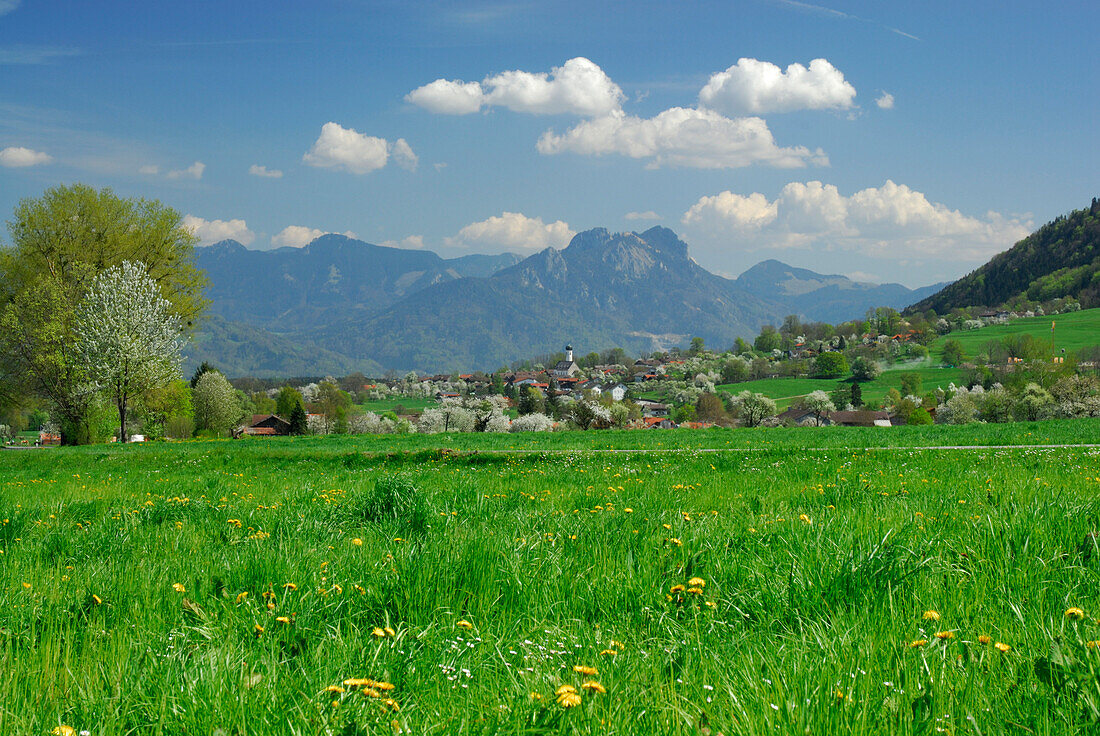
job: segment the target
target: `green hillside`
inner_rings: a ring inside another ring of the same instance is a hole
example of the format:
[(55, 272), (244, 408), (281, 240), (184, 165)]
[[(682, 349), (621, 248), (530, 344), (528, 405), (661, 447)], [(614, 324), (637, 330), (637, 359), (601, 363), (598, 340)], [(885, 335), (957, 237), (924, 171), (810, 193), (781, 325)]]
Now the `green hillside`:
[(1093, 198), (1091, 206), (1057, 218), (979, 268), (935, 294), (911, 306), (907, 313), (923, 312), (931, 309), (942, 315), (955, 309), (979, 306), (995, 307), (1017, 299), (1039, 302), (1072, 295), (1086, 306), (1100, 306), (1100, 199)]
[[(965, 380), (965, 370), (942, 365), (943, 348), (947, 339), (958, 340), (967, 356), (975, 356), (983, 351), (987, 343), (1011, 336), (1029, 335), (1039, 341), (1049, 341), (1051, 337), (1051, 321), (1056, 323), (1054, 348), (1060, 355), (1062, 348), (1071, 353), (1100, 344), (1100, 308), (1051, 316), (1022, 318), (1003, 325), (993, 325), (972, 331), (957, 331), (936, 339), (929, 347), (932, 358), (920, 364), (909, 363), (886, 366), (880, 376), (872, 381), (861, 383), (863, 401), (871, 403), (880, 403), (890, 388), (901, 389), (901, 375), (912, 372), (920, 374), (924, 393), (953, 383), (960, 386)], [(839, 382), (835, 379), (821, 379), (796, 377), (757, 380), (718, 386), (719, 390), (734, 393), (746, 390), (761, 393), (776, 401), (780, 409), (786, 408), (802, 397), (816, 390), (832, 391)]]
[(991, 325), (977, 330), (952, 332), (948, 336), (939, 338), (929, 347), (934, 356), (942, 356), (943, 344), (947, 338), (957, 340), (962, 346), (965, 353), (970, 356), (977, 355), (986, 343), (1010, 336), (1027, 334), (1039, 341), (1047, 342), (1051, 341), (1051, 324), (1055, 322), (1054, 341), (1054, 351), (1076, 352), (1084, 348), (1100, 344), (1100, 307), (1057, 315), (1017, 319), (1003, 325)]

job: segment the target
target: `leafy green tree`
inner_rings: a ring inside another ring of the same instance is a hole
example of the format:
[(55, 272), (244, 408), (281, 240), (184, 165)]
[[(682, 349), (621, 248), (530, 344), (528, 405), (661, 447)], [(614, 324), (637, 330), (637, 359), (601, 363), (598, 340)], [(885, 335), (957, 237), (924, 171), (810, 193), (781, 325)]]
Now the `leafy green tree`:
[(751, 352), (752, 348), (742, 337), (737, 337), (733, 349), (736, 355), (742, 355), (746, 353)]
[(723, 364), (720, 373), (722, 383), (726, 384), (739, 382), (747, 380), (749, 376), (749, 366), (746, 361), (738, 358), (729, 360)]
[(697, 416), (697, 411), (695, 406), (691, 404), (684, 404), (674, 409), (671, 417), (674, 422), (678, 424), (695, 421)]
[(542, 413), (544, 406), (544, 397), (541, 391), (537, 387), (531, 386), (525, 386), (521, 389), (517, 407), (518, 413), (522, 415), (534, 413)]
[(87, 376), (83, 374), (73, 332), (77, 307), (98, 273), (128, 261), (142, 264), (184, 329), (190, 328), (206, 307), (202, 292), (206, 277), (193, 264), (195, 237), (183, 227), (180, 214), (156, 201), (117, 198), (109, 189), (98, 190), (78, 184), (51, 188), (40, 197), (21, 200), (8, 224), (12, 245), (0, 257), (0, 378), (17, 375), (20, 391), (31, 392), (48, 401), (60, 422), (63, 443), (83, 443), (91, 440), (89, 417), (95, 399)]
[(856, 381), (872, 381), (880, 375), (881, 369), (877, 361), (869, 357), (863, 356), (858, 356), (852, 363), (851, 369), (853, 377)]
[(85, 363), (87, 372), (97, 387), (114, 401), (119, 413), (121, 442), (128, 440), (127, 413), (132, 401), (147, 391), (164, 386), (179, 377), (182, 343), (179, 318), (170, 312), (170, 304), (161, 297), (159, 289), (141, 264), (127, 261), (97, 274), (76, 312), (75, 335), (79, 352)]
[(764, 325), (761, 329), (761, 333), (756, 338), (754, 342), (754, 347), (756, 351), (767, 353), (779, 348), (781, 343), (781, 337), (773, 325)]
[(704, 338), (697, 336), (692, 338), (690, 343), (689, 354), (694, 356), (704, 352), (705, 349)]
[(713, 393), (705, 392), (698, 397), (695, 406), (695, 413), (699, 420), (709, 422), (716, 423), (726, 418), (726, 414), (723, 402), (717, 395)]
[(850, 403), (858, 409), (863, 405), (862, 394), (861, 388), (859, 383), (853, 383), (851, 386), (851, 396)]
[(922, 378), (920, 374), (915, 372), (908, 372), (900, 374), (901, 393), (906, 396), (919, 396), (922, 389)]
[(838, 408), (842, 409), (850, 403), (855, 404), (852, 401), (853, 390), (859, 385), (855, 383), (851, 384), (842, 382), (837, 384), (833, 391), (831, 392), (830, 399), (834, 405), (834, 408)]
[(554, 377), (550, 377), (547, 392), (545, 398), (545, 411), (551, 418), (560, 419), (562, 409), (561, 404), (561, 399), (558, 394), (559, 390), (559, 385), (557, 381)]
[(818, 355), (814, 360), (813, 376), (823, 378), (836, 378), (846, 375), (849, 371), (849, 367), (847, 359), (842, 353), (836, 352), (827, 352)]
[(217, 371), (219, 370), (207, 361), (203, 361), (193, 374), (190, 380), (190, 387), (194, 389), (202, 375), (210, 371)]
[(965, 362), (966, 358), (961, 344), (958, 340), (949, 338), (945, 341), (943, 351), (943, 362), (950, 366), (958, 366)]
[(279, 391), (276, 397), (275, 414), (283, 418), (289, 418), (293, 412), (295, 407), (304, 407), (304, 402), (302, 394), (296, 389), (288, 385), (284, 385)]

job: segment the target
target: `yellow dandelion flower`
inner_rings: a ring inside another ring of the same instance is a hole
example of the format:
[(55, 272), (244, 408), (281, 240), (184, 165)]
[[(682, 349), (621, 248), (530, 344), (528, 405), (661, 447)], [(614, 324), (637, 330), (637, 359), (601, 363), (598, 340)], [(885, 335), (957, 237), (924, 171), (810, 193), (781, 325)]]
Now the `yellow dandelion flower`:
[(55, 727), (51, 733), (55, 736), (75, 736), (76, 732), (73, 727), (66, 725), (60, 725)]
[(987, 635), (980, 635), (978, 638), (978, 642), (984, 645), (989, 645), (992, 641), (991, 637)]
[(1080, 620), (1084, 618), (1084, 613), (1082, 609), (1076, 607), (1072, 607), (1067, 609), (1065, 613), (1065, 617), (1077, 620)]
[(284, 584), (283, 589), (291, 591), (295, 591), (298, 589), (297, 588), (296, 584), (292, 583), (288, 583)]
[(240, 593), (236, 596), (235, 603), (239, 604), (245, 601), (249, 594), (245, 591)]
[(950, 640), (955, 638), (955, 632), (948, 630), (946, 631), (940, 631), (935, 633), (934, 636), (939, 639), (944, 640)]
[(176, 592), (181, 594), (186, 592), (185, 586), (177, 582), (178, 583), (173, 583), (172, 587)]
[(693, 577), (687, 582), (690, 587), (704, 588), (706, 584), (706, 582), (703, 578), (699, 577)]
[(592, 680), (588, 680), (581, 684), (582, 689), (595, 693), (606, 694), (606, 690), (599, 682)]
[(624, 513), (633, 513), (633, 509), (629, 507), (626, 507), (623, 509)]
[(458, 620), (455, 625), (461, 628), (470, 630), (474, 628), (473, 624), (468, 621), (464, 620)]
[(566, 693), (575, 693), (577, 689), (573, 686), (568, 684), (562, 684), (555, 692), (555, 696), (560, 696)]
[(396, 636), (396, 631), (391, 627), (387, 626), (383, 628), (384, 633), (391, 638)]
[(381, 698), (381, 693), (377, 690), (368, 686), (366, 686), (361, 689), (361, 693), (366, 697), (374, 698), (376, 699)]
[(808, 525), (812, 525), (812, 521), (807, 514), (802, 514), (799, 516), (799, 520)]
[(98, 595), (94, 594), (92, 594), (91, 598), (92, 602), (96, 605), (100, 605), (102, 604), (102, 600)]
[(388, 698), (382, 700), (383, 704), (395, 712), (400, 712), (400, 707), (398, 703), (392, 699)]
[(1088, 649), (1095, 649), (1100, 648), (1100, 641), (1094, 640), (1085, 642)]
[(686, 589), (684, 585), (678, 584), (671, 587), (670, 593), (674, 594), (682, 592)]
[(530, 699), (534, 701), (538, 701), (542, 700), (542, 695), (539, 693), (531, 691), (529, 695), (530, 695)]
[(662, 527), (667, 530), (671, 530), (671, 528), (672, 528), (670, 524), (664, 523), (666, 524), (662, 524)]
[(353, 545), (358, 546), (362, 546), (363, 542), (361, 538), (353, 538), (351, 541)]
[(941, 615), (936, 611), (932, 610), (928, 610), (923, 613), (922, 618), (923, 620), (934, 621), (938, 621), (941, 619)]
[(285, 616), (276, 617), (275, 621), (281, 624), (288, 625), (290, 622), (290, 618)]
[(383, 629), (378, 627), (374, 627), (372, 631), (372, 636), (377, 638), (381, 638), (385, 637), (385, 633)]
[(391, 683), (383, 681), (377, 681), (372, 684), (373, 687), (383, 691), (391, 691), (395, 689), (395, 686)]
[(271, 611), (272, 611), (276, 608), (276, 604), (272, 601), (271, 601), (266, 604), (266, 608)]
[(598, 674), (598, 670), (594, 667), (583, 665), (573, 665), (573, 671), (585, 675), (594, 675)]
[(603, 649), (599, 654), (599, 656), (614, 656), (618, 653), (612, 649)]
[(621, 649), (625, 648), (623, 643), (619, 641), (615, 640), (610, 640), (609, 646), (617, 649)]
[(265, 629), (258, 624), (254, 626), (253, 631), (254, 636), (258, 638), (264, 633)]
[(558, 697), (557, 701), (560, 706), (567, 709), (580, 705), (581, 701), (580, 695), (575, 692), (566, 692)]
[(923, 639), (918, 639), (913, 641), (909, 643), (910, 648), (916, 648), (921, 647), (927, 644), (929, 640)]
[(325, 688), (325, 692), (341, 694), (345, 692), (344, 688), (338, 685), (331, 685)]
[(672, 544), (676, 546), (682, 546), (682, 543), (680, 539), (676, 538), (671, 538), (667, 540), (670, 544)]
[(1006, 653), (1011, 650), (1011, 646), (1001, 642), (997, 642), (994, 646), (998, 650), (1003, 653)]
[(373, 684), (373, 680), (366, 678), (348, 678), (343, 681), (343, 686), (350, 688), (369, 686), (369, 685)]
[(692, 587), (688, 588), (686, 592), (696, 595), (703, 595), (703, 590), (698, 587)]

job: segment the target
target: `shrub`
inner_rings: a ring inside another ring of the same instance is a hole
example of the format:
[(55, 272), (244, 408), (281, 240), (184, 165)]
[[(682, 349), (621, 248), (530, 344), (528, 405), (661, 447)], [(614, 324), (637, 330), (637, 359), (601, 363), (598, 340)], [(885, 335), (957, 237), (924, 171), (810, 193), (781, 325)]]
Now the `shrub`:
[(551, 431), (553, 427), (553, 420), (549, 417), (540, 413), (533, 413), (531, 414), (523, 415), (512, 421), (510, 427), (510, 432), (528, 432)]

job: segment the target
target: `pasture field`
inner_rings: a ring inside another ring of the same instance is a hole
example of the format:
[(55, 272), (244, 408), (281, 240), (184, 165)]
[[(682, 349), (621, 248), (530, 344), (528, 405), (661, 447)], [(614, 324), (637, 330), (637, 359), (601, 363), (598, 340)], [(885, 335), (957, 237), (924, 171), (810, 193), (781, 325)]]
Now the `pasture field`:
[[(1097, 441), (1100, 421), (879, 430), (746, 430), (559, 433), (550, 435), (284, 438), (0, 451), (0, 734), (48, 734), (64, 726), (93, 734), (916, 734), (1088, 734), (1100, 727), (1100, 447), (1038, 448), (1026, 443)], [(950, 444), (1018, 446), (919, 449)], [(604, 442), (627, 450), (600, 454)]]
[(956, 331), (938, 339), (929, 347), (933, 355), (941, 358), (944, 342), (948, 339), (958, 340), (967, 356), (973, 356), (981, 352), (986, 343), (1012, 335), (1029, 335), (1039, 341), (1049, 344), (1051, 340), (1051, 322), (1055, 323), (1054, 346), (1057, 351), (1064, 349), (1069, 353), (1100, 344), (1100, 307), (1057, 315), (1016, 319), (1004, 325), (993, 325), (970, 331)]
[(402, 407), (406, 412), (420, 412), (427, 408), (434, 408), (439, 406), (439, 402), (433, 397), (407, 397), (399, 396), (375, 401), (371, 401), (358, 405), (366, 411), (380, 414), (393, 411), (398, 407)]

